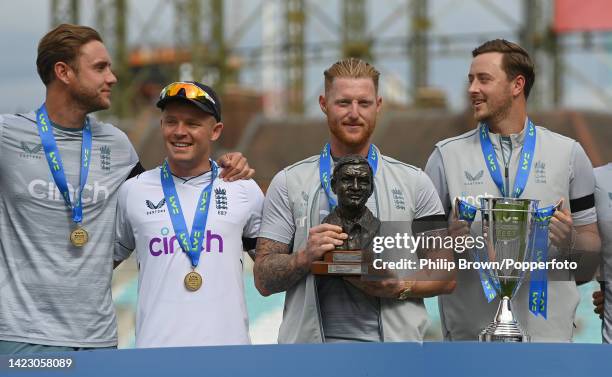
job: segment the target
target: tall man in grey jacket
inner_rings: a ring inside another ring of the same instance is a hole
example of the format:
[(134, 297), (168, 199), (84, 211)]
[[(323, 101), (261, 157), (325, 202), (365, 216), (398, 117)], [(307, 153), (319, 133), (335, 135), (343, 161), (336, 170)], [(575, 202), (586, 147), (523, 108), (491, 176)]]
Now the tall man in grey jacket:
[[(314, 277), (310, 272), (311, 262), (322, 259), (323, 254), (346, 241), (347, 236), (338, 225), (320, 224), (335, 203), (336, 197), (325, 183), (335, 159), (352, 154), (357, 154), (367, 158), (375, 173), (373, 193), (365, 204), (380, 221), (434, 220), (443, 215), (443, 210), (431, 181), (421, 170), (383, 155), (370, 141), (382, 103), (382, 98), (377, 94), (379, 73), (372, 65), (358, 59), (348, 58), (333, 64), (325, 73), (325, 94), (319, 97), (320, 108), (326, 116), (329, 129), (329, 142), (321, 153), (296, 163), (280, 171), (273, 179), (267, 192), (254, 270), (256, 288), (264, 295), (286, 291), (285, 310), (279, 334), (279, 343), (302, 343), (360, 341), (421, 341), (428, 321), (422, 298), (450, 292), (454, 287), (453, 277), (436, 281), (389, 279), (374, 282), (363, 279), (321, 276)], [(450, 259), (448, 252), (444, 257)]]
[[(562, 209), (556, 212), (550, 222), (549, 233), (551, 244), (548, 254), (549, 260), (571, 258), (576, 251), (597, 252), (600, 246), (594, 203), (594, 182), (592, 166), (580, 144), (574, 140), (534, 125), (527, 116), (526, 105), (528, 96), (535, 79), (534, 66), (527, 52), (516, 44), (503, 40), (491, 40), (472, 51), (473, 59), (468, 76), (470, 97), (475, 118), (480, 122), (477, 128), (466, 133), (437, 143), (425, 169), (436, 187), (446, 212), (451, 216), (451, 233), (464, 234), (471, 232), (466, 223), (456, 220), (454, 213), (454, 198), (474, 203), (481, 197), (516, 197), (540, 200), (540, 208), (562, 202)], [(537, 316), (529, 312), (529, 283), (522, 284), (513, 301), (515, 312), (521, 325), (534, 341), (568, 341), (572, 339), (575, 313), (579, 298), (572, 270), (548, 270), (547, 311)], [(443, 336), (448, 340), (476, 340), (480, 331), (493, 319), (499, 298), (488, 304), (477, 270), (458, 270), (457, 287), (453, 294), (439, 297)], [(475, 225), (472, 232), (478, 232)]]

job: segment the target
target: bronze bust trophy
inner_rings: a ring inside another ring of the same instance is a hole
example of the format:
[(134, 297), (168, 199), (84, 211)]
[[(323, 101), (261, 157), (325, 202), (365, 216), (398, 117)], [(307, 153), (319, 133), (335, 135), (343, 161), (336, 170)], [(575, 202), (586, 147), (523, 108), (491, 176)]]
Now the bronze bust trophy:
[(365, 271), (362, 267), (363, 260), (363, 252), (370, 244), (380, 227), (380, 222), (366, 206), (367, 201), (374, 189), (374, 180), (372, 168), (364, 157), (357, 155), (349, 155), (338, 160), (335, 164), (331, 181), (332, 191), (336, 194), (338, 204), (322, 222), (340, 226), (348, 236), (347, 240), (335, 250), (325, 253), (323, 261), (314, 262), (311, 270), (314, 274), (333, 275), (360, 275)]

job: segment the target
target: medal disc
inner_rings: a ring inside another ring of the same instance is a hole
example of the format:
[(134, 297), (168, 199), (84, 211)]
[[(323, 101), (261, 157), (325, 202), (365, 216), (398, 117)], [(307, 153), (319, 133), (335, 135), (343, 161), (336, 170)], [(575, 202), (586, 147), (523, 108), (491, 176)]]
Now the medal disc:
[(88, 241), (88, 234), (86, 230), (80, 227), (75, 229), (70, 233), (70, 240), (72, 244), (76, 247), (83, 247)]
[(196, 291), (201, 287), (202, 283), (202, 278), (200, 274), (194, 271), (191, 271), (185, 276), (184, 283), (187, 290), (192, 291)]

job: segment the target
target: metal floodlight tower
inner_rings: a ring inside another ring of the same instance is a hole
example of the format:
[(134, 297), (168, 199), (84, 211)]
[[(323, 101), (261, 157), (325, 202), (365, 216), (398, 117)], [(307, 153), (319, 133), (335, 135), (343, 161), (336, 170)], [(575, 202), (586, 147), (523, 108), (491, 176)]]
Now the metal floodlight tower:
[(132, 76), (129, 68), (127, 44), (127, 0), (99, 0), (95, 2), (96, 27), (103, 39), (106, 46), (111, 53), (113, 64), (113, 70), (117, 77), (118, 81), (115, 87), (114, 91), (117, 98), (113, 103), (111, 111), (119, 117), (127, 117), (131, 108), (129, 101), (132, 91), (131, 81)]
[(343, 0), (342, 5), (342, 15), (343, 19), (342, 26), (342, 55), (345, 57), (354, 57), (369, 60), (372, 58), (370, 48), (371, 42), (368, 36), (367, 25), (367, 21), (366, 0)]
[(79, 24), (79, 0), (51, 0), (51, 26), (54, 27), (60, 24), (64, 23)]
[(416, 99), (418, 89), (428, 85), (428, 70), (429, 58), (428, 39), (427, 34), (431, 25), (428, 16), (427, 0), (408, 0), (411, 4), (412, 15), (410, 27), (411, 43), (410, 54), (411, 76), (411, 96)]
[(304, 44), (305, 40), (304, 36), (305, 22), (305, 0), (285, 0), (286, 34), (286, 50), (285, 67), (287, 82), (287, 108), (289, 113), (300, 114), (304, 114), (304, 73), (305, 69), (304, 60)]

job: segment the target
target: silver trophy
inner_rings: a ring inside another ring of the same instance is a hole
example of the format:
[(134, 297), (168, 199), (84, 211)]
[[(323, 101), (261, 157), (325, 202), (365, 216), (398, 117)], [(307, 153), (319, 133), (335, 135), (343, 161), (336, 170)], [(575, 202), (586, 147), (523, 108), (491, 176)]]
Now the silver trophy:
[(511, 302), (512, 298), (518, 290), (523, 279), (524, 272), (511, 266), (507, 268), (501, 262), (507, 259), (517, 262), (529, 261), (531, 257), (534, 235), (534, 217), (538, 204), (538, 200), (510, 198), (481, 198), (482, 231), (486, 244), (485, 254), (480, 256), (486, 260), (500, 262), (499, 268), (492, 268), (484, 271), (491, 280), (493, 288), (501, 299), (494, 319), (479, 335), (479, 341), (486, 342), (530, 342), (530, 337), (520, 326), (513, 312)]

